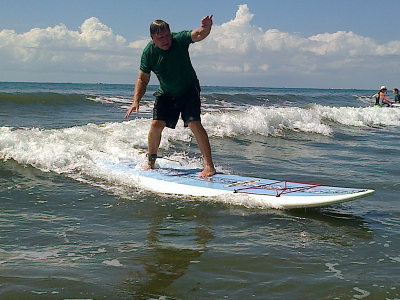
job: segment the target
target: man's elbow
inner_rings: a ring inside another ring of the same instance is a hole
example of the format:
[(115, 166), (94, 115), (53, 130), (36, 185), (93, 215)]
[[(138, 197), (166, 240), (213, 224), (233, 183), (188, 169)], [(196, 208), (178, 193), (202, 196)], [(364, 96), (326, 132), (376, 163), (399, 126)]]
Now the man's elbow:
[(146, 86), (149, 82), (150, 80), (150, 74), (145, 73), (141, 71), (138, 76), (136, 82), (137, 83), (146, 84)]
[(201, 33), (197, 35), (193, 38), (192, 37), (193, 42), (198, 42), (203, 40), (210, 34), (208, 33)]

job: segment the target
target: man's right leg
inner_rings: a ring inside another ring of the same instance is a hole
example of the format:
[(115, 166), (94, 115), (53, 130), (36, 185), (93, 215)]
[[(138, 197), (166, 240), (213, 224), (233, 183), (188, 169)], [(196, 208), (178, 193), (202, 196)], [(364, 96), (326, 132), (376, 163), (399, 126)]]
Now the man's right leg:
[(164, 121), (157, 120), (153, 120), (149, 131), (148, 138), (148, 164), (149, 168), (154, 169), (155, 161), (156, 156), (157, 158), (157, 154), (161, 139), (161, 135), (163, 130), (166, 125), (166, 122)]

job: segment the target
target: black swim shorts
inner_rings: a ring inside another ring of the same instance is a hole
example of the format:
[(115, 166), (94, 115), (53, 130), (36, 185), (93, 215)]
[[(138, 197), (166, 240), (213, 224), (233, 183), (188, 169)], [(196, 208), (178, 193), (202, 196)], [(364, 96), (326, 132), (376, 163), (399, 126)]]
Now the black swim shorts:
[(200, 88), (198, 85), (194, 85), (181, 96), (173, 98), (163, 94), (155, 93), (156, 98), (153, 111), (153, 120), (158, 120), (165, 121), (167, 127), (174, 129), (177, 123), (180, 115), (184, 123), (184, 127), (187, 127), (191, 121), (200, 121), (201, 106), (200, 95)]

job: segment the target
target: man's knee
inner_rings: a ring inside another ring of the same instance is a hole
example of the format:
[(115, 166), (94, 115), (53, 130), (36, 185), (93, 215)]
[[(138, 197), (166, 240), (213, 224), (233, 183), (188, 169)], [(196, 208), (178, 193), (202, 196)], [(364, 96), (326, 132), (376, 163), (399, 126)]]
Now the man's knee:
[(152, 124), (151, 125), (151, 129), (152, 131), (161, 132), (164, 128), (166, 126), (166, 122), (164, 121), (157, 120), (153, 120)]
[(202, 121), (190, 121), (188, 125), (191, 130), (194, 134), (197, 140), (198, 137), (206, 137), (207, 135), (206, 131), (203, 126), (201, 122)]
[(188, 122), (188, 126), (190, 129), (195, 128), (201, 128), (203, 127), (201, 123), (201, 121), (195, 120), (196, 121), (192, 121)]

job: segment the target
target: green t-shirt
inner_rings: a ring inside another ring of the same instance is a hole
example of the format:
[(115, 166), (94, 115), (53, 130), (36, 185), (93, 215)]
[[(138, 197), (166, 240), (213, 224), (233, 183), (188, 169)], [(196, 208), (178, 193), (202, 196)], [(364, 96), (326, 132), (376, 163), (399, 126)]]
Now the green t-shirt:
[(172, 37), (172, 44), (168, 50), (163, 50), (156, 47), (152, 41), (146, 46), (142, 53), (141, 60), (140, 70), (149, 75), (152, 70), (156, 75), (160, 84), (157, 92), (173, 97), (177, 97), (183, 95), (191, 86), (197, 82), (197, 76), (191, 63), (189, 55), (189, 45), (193, 42), (191, 38), (191, 31), (183, 31), (178, 33), (171, 33)]

